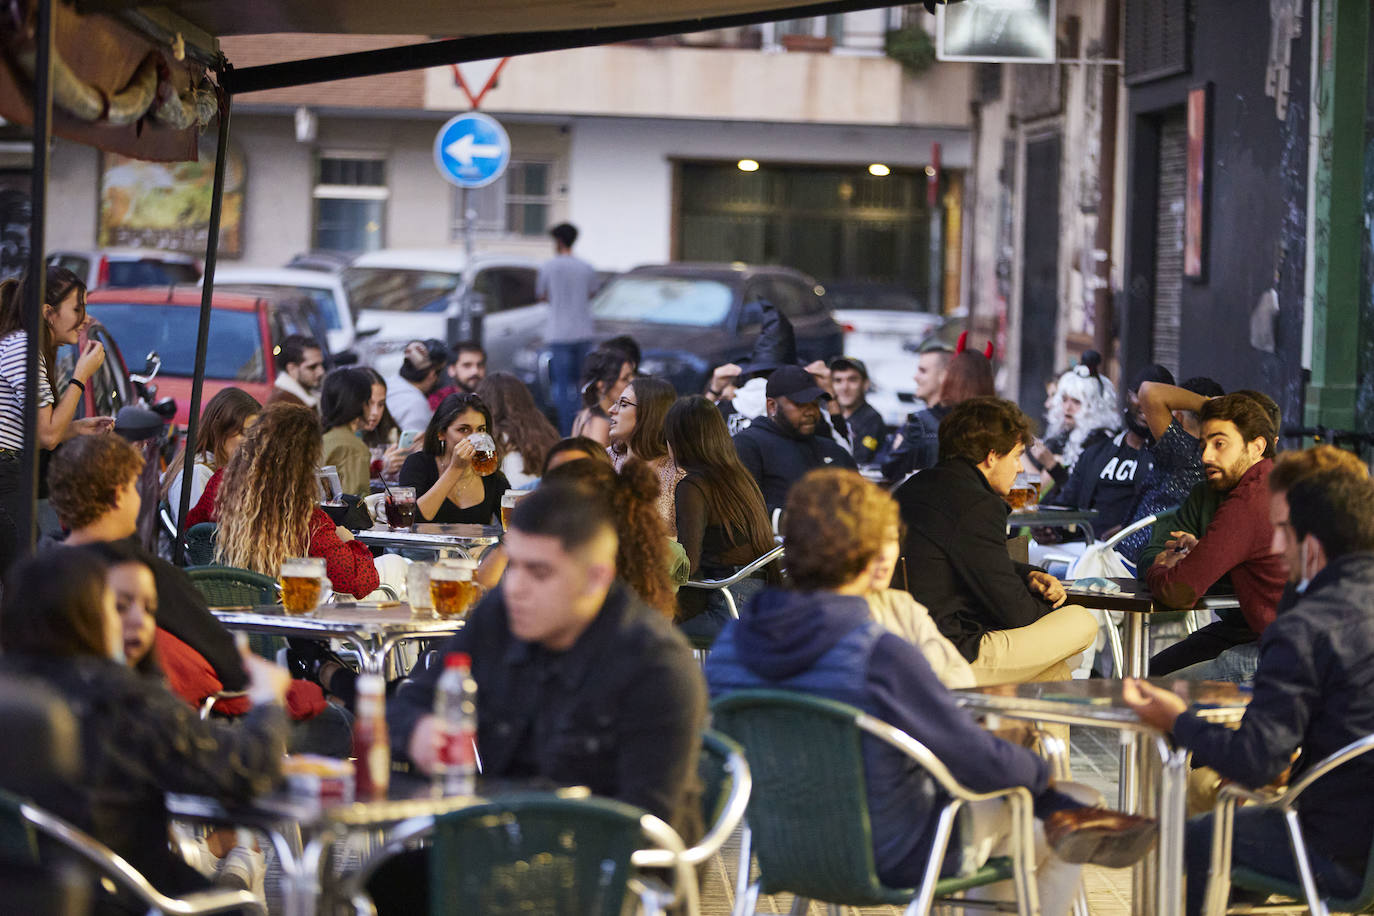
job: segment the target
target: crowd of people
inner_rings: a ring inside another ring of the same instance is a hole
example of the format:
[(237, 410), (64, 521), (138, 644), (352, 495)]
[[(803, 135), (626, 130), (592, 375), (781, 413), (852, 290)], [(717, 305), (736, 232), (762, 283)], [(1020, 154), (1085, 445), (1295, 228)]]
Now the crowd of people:
[[(214, 562), (276, 577), (285, 559), (318, 557), (335, 592), (364, 599), (385, 583), (404, 589), (406, 560), (370, 549), (323, 507), (319, 468), (332, 465), (347, 499), (412, 487), (418, 522), (497, 524), (506, 492), (524, 493), (476, 575), (488, 592), (438, 654), (469, 653), (478, 690), (477, 740), (485, 774), (582, 785), (665, 818), (690, 842), (701, 834), (696, 755), (709, 697), (756, 686), (793, 690), (851, 703), (916, 737), (974, 792), (1024, 786), (1035, 800), (1041, 902), (1046, 914), (1069, 911), (1083, 864), (1129, 865), (1155, 842), (1154, 821), (1108, 810), (1093, 791), (1051, 777), (1035, 752), (985, 729), (953, 700), (950, 689), (1064, 679), (1094, 644), (1100, 624), (1047, 570), (1011, 559), (1007, 505), (1019, 477), (1039, 472), (1050, 501), (1096, 511), (1103, 536), (1156, 517), (1118, 548), (1163, 606), (1187, 610), (1220, 581), (1233, 587), (1239, 606), (1151, 659), (1151, 674), (1247, 682), (1254, 697), (1238, 730), (1209, 725), (1150, 683), (1125, 682), (1126, 702), (1222, 776), (1252, 787), (1291, 777), (1374, 727), (1374, 485), (1359, 458), (1328, 446), (1278, 454), (1280, 419), (1272, 398), (1147, 366), (1119, 394), (1092, 351), (1052, 382), (1043, 438), (1017, 405), (996, 396), (991, 351), (929, 349), (914, 360), (922, 408), (890, 435), (866, 400), (868, 368), (852, 356), (800, 365), (781, 314), (765, 306), (766, 338), (746, 362), (718, 367), (698, 393), (639, 372), (640, 349), (625, 338), (590, 345), (588, 326), (575, 314), (556, 322), (554, 409), (547, 415), (516, 375), (488, 369), (481, 344), (412, 341), (394, 378), (352, 366), (325, 371), (323, 347), (307, 337), (283, 342), (274, 392), (265, 404), (230, 386), (205, 404), (197, 436), (165, 469), (159, 494), (139, 493), (145, 458), (100, 419), (74, 420), (81, 387), (103, 358), (97, 343), (81, 351), (65, 389), (52, 374), (55, 346), (77, 342), (86, 317), (80, 280), (50, 268), (41, 327), (27, 330), (18, 317), (22, 282), (0, 287), (0, 555), (9, 568), (0, 609), (0, 675), (40, 681), (68, 700), (79, 721), (87, 772), (36, 799), (105, 841), (169, 894), (222, 879), (241, 842), (219, 841), (196, 872), (168, 852), (165, 790), (245, 798), (277, 781), (285, 749), (348, 756), (356, 673), (326, 642), (291, 640), (287, 671), (237, 649), (185, 572), (136, 540), (141, 500), (160, 497), (179, 518), (184, 477), (191, 474), (186, 522), (214, 524)], [(919, 882), (929, 857), (938, 797), (928, 779), (893, 751), (865, 745), (865, 779), (878, 877), (894, 887)], [(1374, 763), (1328, 777), (1301, 812), (1320, 885), (1338, 895), (1358, 886), (1374, 831), (1374, 804), (1364, 790)], [(23, 356), (28, 332), (40, 334), (39, 447), (51, 452), (44, 481), (63, 534), (23, 558), (13, 522), (21, 499)], [(423, 774), (436, 770), (443, 729), (432, 713), (440, 665), (421, 664), (394, 688), (387, 712), (393, 755)], [(1236, 861), (1296, 876), (1280, 815), (1237, 816)], [(427, 907), (426, 857), (418, 853), (394, 859), (369, 886), (382, 914)], [(992, 805), (972, 810), (943, 869), (967, 868), (969, 847), (984, 861), (1009, 834), (1008, 820)], [(551, 299), (586, 300), (588, 271), (571, 253), (576, 231), (560, 225), (555, 258), (540, 280)], [(1186, 845), (1188, 913), (1199, 913), (1213, 826), (1206, 814), (1190, 824)], [(731, 588), (738, 619), (722, 591), (681, 587), (687, 581), (726, 579), (781, 545), (785, 553)], [(710, 649), (703, 670), (690, 648)], [(195, 712), (215, 697), (210, 719)]]

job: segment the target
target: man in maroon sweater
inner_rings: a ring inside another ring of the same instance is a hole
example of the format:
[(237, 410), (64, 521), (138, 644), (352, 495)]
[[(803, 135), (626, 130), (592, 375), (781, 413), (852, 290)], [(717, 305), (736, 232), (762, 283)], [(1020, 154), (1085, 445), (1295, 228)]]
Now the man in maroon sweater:
[(1230, 647), (1254, 641), (1272, 620), (1287, 577), (1282, 557), (1272, 552), (1273, 529), (1269, 519), (1267, 480), (1273, 461), (1263, 456), (1275, 434), (1270, 418), (1255, 400), (1237, 393), (1205, 401), (1201, 410), (1204, 472), (1209, 486), (1226, 494), (1201, 539), (1180, 531), (1145, 574), (1158, 606), (1176, 609), (1192, 609), (1201, 595), (1228, 573), (1240, 605), (1239, 611), (1222, 611), (1221, 618), (1152, 658), (1150, 674), (1163, 675), (1213, 658)]

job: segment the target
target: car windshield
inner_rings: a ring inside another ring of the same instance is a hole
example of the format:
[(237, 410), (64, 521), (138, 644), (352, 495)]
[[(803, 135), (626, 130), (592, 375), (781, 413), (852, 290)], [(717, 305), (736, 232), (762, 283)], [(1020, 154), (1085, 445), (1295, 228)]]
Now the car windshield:
[(595, 318), (616, 321), (634, 321), (667, 325), (710, 327), (722, 324), (729, 315), (734, 298), (734, 291), (726, 284), (715, 280), (698, 278), (636, 275), (625, 275), (610, 281), (591, 303), (591, 310)]
[(833, 287), (827, 286), (826, 291), (826, 305), (833, 310), (870, 310), (916, 312), (926, 312), (916, 295), (902, 289)]
[(443, 311), (449, 294), (457, 288), (461, 280), (461, 272), (391, 268), (352, 267), (344, 271), (344, 283), (354, 315), (364, 309), (389, 311), (424, 312)]
[[(130, 352), (144, 354), (156, 349), (162, 360), (162, 373), (168, 376), (191, 377), (193, 373), (199, 314), (198, 308), (165, 304), (88, 302), (87, 311), (117, 335), (122, 347)], [(212, 309), (205, 372), (205, 378), (242, 381), (266, 381), (262, 334), (256, 312)]]
[(286, 296), (308, 299), (315, 304), (328, 329), (337, 330), (343, 327), (336, 298), (330, 290), (325, 288), (278, 284), (250, 283), (246, 284), (224, 283), (215, 283), (215, 289), (223, 291), (268, 289), (279, 292)]

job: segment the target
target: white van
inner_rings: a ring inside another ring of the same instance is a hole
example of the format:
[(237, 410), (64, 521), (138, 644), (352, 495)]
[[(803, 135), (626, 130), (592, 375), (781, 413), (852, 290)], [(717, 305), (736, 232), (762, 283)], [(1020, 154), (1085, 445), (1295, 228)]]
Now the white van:
[(339, 274), (312, 270), (277, 268), (216, 267), (215, 290), (235, 291), (247, 288), (259, 289), (279, 289), (312, 300), (318, 307), (327, 330), (329, 351), (336, 356), (355, 349), (355, 332), (354, 321), (347, 294)]

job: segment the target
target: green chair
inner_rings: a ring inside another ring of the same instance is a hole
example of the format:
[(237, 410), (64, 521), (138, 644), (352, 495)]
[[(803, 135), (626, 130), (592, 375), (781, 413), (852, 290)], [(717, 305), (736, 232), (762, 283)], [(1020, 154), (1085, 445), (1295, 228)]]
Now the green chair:
[[(1348, 899), (1324, 899), (1316, 886), (1299, 820), (1300, 797), (1307, 788), (1333, 770), (1374, 749), (1374, 734), (1349, 744), (1304, 772), (1299, 780), (1281, 793), (1248, 790), (1234, 784), (1226, 784), (1220, 790), (1216, 806), (1210, 873), (1204, 912), (1212, 916), (1260, 911), (1260, 907), (1240, 906), (1227, 909), (1231, 885), (1272, 895), (1277, 894), (1295, 901), (1291, 906), (1284, 904), (1263, 907), (1264, 912), (1309, 912), (1314, 916), (1325, 916), (1329, 913), (1374, 913), (1374, 845), (1369, 851), (1361, 888), (1355, 897)], [(1298, 883), (1278, 878), (1231, 862), (1235, 807), (1240, 801), (1281, 811), (1288, 827), (1290, 845), (1298, 866), (1300, 879)]]
[(647, 880), (638, 874), (631, 857), (647, 843), (666, 852), (677, 893), (682, 896), (687, 915), (696, 916), (696, 877), (683, 858), (683, 842), (665, 822), (629, 805), (603, 798), (574, 798), (554, 793), (518, 793), (435, 817), (414, 818), (393, 832), (388, 843), (345, 883), (344, 890), (358, 914), (376, 914), (365, 887), (381, 864), (419, 839), (429, 837), (430, 915), (480, 913), (486, 916), (524, 916), (530, 912), (558, 916), (621, 916), (628, 896), (638, 892), (645, 912), (660, 913), (658, 895), (643, 892)]
[[(1023, 916), (1037, 916), (1040, 911), (1034, 876), (1033, 815), (1030, 791), (1021, 786), (982, 795), (963, 788), (933, 754), (909, 735), (847, 704), (792, 691), (778, 690), (744, 690), (721, 696), (712, 703), (712, 725), (744, 746), (753, 779), (741, 852), (741, 876), (747, 876), (750, 850), (757, 856), (760, 875), (740, 897), (737, 912), (755, 913), (759, 894), (791, 893), (800, 898), (851, 906), (905, 905), (908, 916), (928, 914), (935, 899), (1011, 878), (1015, 881), (1018, 911)], [(940, 811), (931, 854), (919, 888), (895, 888), (884, 885), (876, 875), (861, 748), (864, 739), (885, 742), (913, 759), (941, 788), (948, 799)], [(971, 872), (941, 880), (939, 875), (960, 809), (968, 802), (1003, 798), (1012, 817), (1011, 856), (994, 858)]]
[(215, 541), (217, 530), (217, 524), (210, 522), (203, 522), (190, 526), (186, 533), (186, 557), (189, 566), (202, 566), (212, 564), (214, 560)]
[(121, 894), (132, 898), (146, 912), (181, 916), (204, 916), (232, 911), (267, 916), (265, 908), (251, 892), (242, 890), (212, 889), (193, 893), (181, 898), (170, 898), (157, 891), (133, 866), (102, 843), (60, 818), (6, 792), (0, 790), (0, 846), (10, 851), (28, 847), (36, 858), (43, 856), (44, 845), (36, 840), (42, 836), (101, 877), (101, 884), (114, 886)]
[[(272, 577), (249, 570), (229, 566), (206, 565), (186, 567), (187, 575), (202, 594), (211, 608), (257, 607), (280, 604), (280, 584)], [(287, 646), (285, 638), (261, 634), (248, 634), (249, 649), (255, 654), (270, 661), (277, 661), (279, 652)]]

